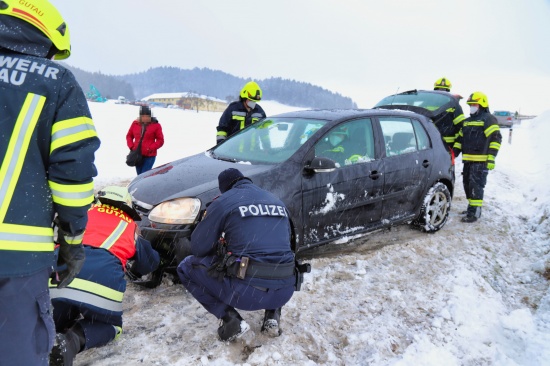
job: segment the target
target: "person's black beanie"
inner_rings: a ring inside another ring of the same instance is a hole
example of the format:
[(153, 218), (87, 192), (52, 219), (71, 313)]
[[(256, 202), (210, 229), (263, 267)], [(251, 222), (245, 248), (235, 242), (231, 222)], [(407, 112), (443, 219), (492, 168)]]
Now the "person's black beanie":
[(221, 172), (218, 177), (219, 189), (222, 194), (231, 189), (234, 184), (239, 180), (246, 179), (251, 180), (248, 178), (243, 176), (243, 174), (237, 169), (233, 168), (229, 168)]
[(140, 113), (138, 114), (142, 115), (146, 115), (151, 116), (151, 111), (150, 107), (146, 106), (141, 106), (140, 109)]

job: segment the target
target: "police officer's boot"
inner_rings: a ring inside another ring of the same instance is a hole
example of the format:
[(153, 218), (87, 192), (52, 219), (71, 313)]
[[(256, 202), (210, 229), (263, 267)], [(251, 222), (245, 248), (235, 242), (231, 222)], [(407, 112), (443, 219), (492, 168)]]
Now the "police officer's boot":
[(57, 333), (54, 346), (50, 355), (50, 366), (72, 366), (77, 353), (79, 353), (85, 344), (85, 337), (82, 328), (77, 325), (70, 329), (65, 333)]
[(218, 335), (222, 341), (232, 341), (239, 337), (243, 334), (250, 329), (249, 325), (245, 322), (237, 311), (231, 307), (226, 308), (226, 314), (222, 318), (222, 325), (218, 329)]
[(481, 207), (468, 206), (467, 215), (461, 219), (462, 222), (469, 223), (475, 222), (481, 215)]
[(275, 337), (281, 335), (282, 331), (280, 327), (281, 308), (272, 310), (266, 309), (265, 312), (263, 323), (261, 328), (261, 332), (263, 332), (271, 336)]

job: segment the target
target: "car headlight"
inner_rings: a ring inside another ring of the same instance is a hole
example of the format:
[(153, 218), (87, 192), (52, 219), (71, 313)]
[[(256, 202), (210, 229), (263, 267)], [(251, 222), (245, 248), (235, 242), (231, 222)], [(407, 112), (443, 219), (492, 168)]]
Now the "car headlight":
[(164, 202), (155, 207), (149, 214), (149, 220), (155, 222), (167, 224), (190, 224), (194, 222), (198, 215), (200, 210), (201, 204), (200, 200), (196, 198), (180, 198)]

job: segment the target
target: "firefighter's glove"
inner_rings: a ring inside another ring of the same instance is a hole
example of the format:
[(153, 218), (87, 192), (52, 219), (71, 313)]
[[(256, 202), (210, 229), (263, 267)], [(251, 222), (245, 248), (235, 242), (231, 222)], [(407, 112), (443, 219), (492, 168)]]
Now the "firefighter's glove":
[(58, 273), (59, 277), (59, 282), (56, 288), (63, 288), (70, 284), (83, 267), (85, 260), (85, 252), (81, 242), (77, 244), (69, 244), (67, 238), (70, 238), (73, 242), (74, 237), (64, 233), (60, 230), (58, 234), (58, 240), (60, 245), (57, 263), (58, 267), (66, 265), (66, 268)]
[(493, 170), (495, 167), (495, 156), (491, 155), (488, 155), (487, 164), (487, 169), (489, 170)]

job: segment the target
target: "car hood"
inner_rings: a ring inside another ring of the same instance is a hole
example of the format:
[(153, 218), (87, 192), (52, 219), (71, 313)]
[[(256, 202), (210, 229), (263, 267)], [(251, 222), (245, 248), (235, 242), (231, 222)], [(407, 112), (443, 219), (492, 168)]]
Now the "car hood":
[(209, 152), (204, 152), (168, 163), (146, 172), (138, 176), (129, 184), (128, 189), (135, 201), (153, 206), (168, 200), (184, 197), (198, 197), (205, 196), (205, 200), (210, 200), (220, 193), (218, 187), (218, 174), (228, 168), (237, 168), (246, 176), (251, 178), (273, 167), (269, 165), (260, 165), (242, 164), (215, 159), (209, 156)]

